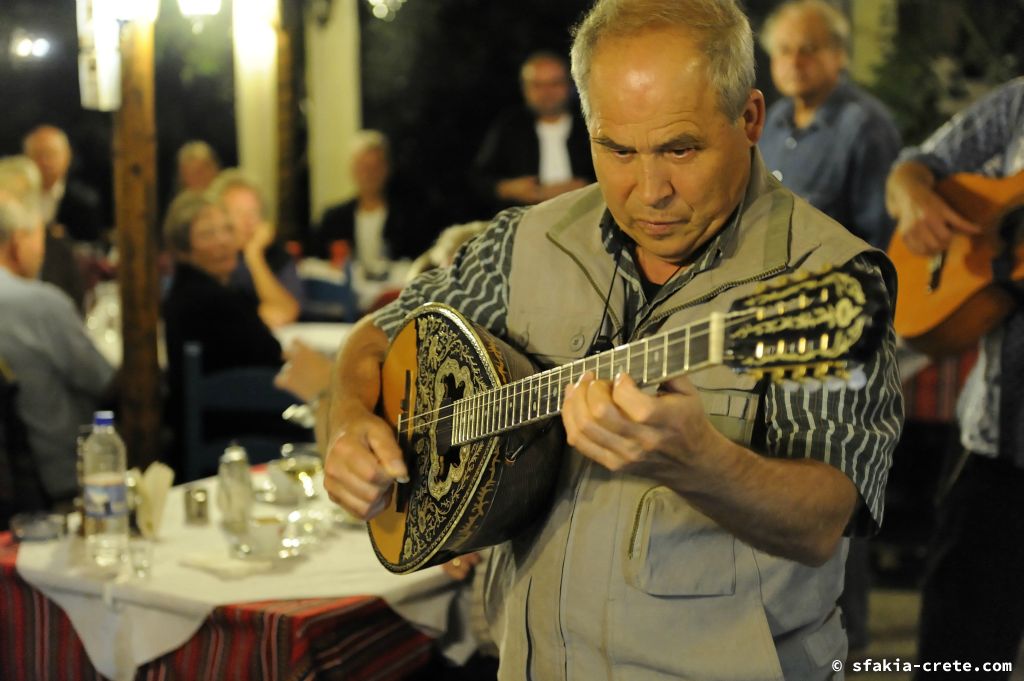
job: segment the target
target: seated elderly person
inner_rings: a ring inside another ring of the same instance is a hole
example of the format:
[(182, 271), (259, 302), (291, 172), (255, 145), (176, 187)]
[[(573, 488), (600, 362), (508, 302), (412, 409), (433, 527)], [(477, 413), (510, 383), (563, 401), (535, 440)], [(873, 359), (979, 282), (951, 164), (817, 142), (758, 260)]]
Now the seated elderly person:
[[(0, 321), (0, 361), (7, 398), (13, 395), (15, 410), (5, 409), (0, 424), (4, 431), (0, 451), (0, 502), (0, 529), (6, 525), (6, 518), (11, 512), (57, 507), (70, 500), (77, 492), (76, 441), (80, 426), (91, 422), (91, 414), (112, 389), (114, 371), (90, 342), (70, 298), (54, 286), (37, 279), (44, 255), (45, 233), (36, 196), (25, 193), (27, 186), (9, 164), (0, 158)], [(20, 434), (15, 444), (10, 437), (16, 427)]]
[(417, 213), (408, 208), (413, 204), (392, 186), (388, 139), (381, 133), (373, 130), (363, 130), (358, 133), (353, 141), (351, 155), (351, 174), (356, 187), (356, 197), (325, 211), (317, 235), (317, 251), (320, 257), (333, 259), (332, 246), (338, 242), (344, 242), (354, 253), (355, 260), (368, 278), (386, 278), (393, 260), (415, 258), (428, 248), (437, 231), (423, 226), (429, 221), (421, 218), (422, 208)]
[(272, 329), (298, 320), (304, 295), (302, 285), (293, 259), (275, 238), (275, 227), (269, 222), (263, 192), (257, 184), (238, 169), (226, 169), (219, 174), (210, 189), (211, 194), (218, 200), (233, 227), (240, 251), (236, 266), (231, 275), (229, 284), (234, 288), (255, 293), (259, 300), (259, 316)]
[[(210, 195), (184, 192), (171, 203), (164, 225), (165, 242), (173, 251), (177, 266), (174, 279), (163, 305), (169, 366), (168, 377), (170, 392), (167, 411), (168, 421), (179, 435), (182, 431), (184, 345), (190, 341), (202, 344), (202, 369), (205, 374), (236, 367), (261, 366), (278, 369), (284, 358), (302, 361), (303, 352), (293, 352), (300, 357), (283, 356), (280, 345), (258, 313), (260, 301), (253, 293), (231, 287), (229, 282), (237, 263), (238, 240), (223, 208)], [(310, 400), (326, 388), (328, 376), (307, 373), (308, 379), (284, 387), (304, 400)], [(239, 432), (253, 432), (253, 422), (240, 418), (210, 423), (206, 437), (228, 437)], [(298, 439), (303, 436), (278, 419), (267, 420), (263, 414), (258, 431)], [(172, 448), (172, 464), (179, 464), (174, 455), (181, 448)]]

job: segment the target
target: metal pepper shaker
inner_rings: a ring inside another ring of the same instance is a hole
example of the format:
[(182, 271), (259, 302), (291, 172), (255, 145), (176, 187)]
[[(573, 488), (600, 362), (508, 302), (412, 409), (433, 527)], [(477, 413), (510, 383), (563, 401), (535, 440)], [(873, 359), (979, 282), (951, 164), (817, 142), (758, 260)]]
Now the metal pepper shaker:
[(244, 534), (247, 530), (254, 498), (248, 457), (244, 448), (235, 443), (226, 448), (219, 460), (217, 498), (217, 503), (222, 515), (222, 522), (226, 530), (234, 534)]

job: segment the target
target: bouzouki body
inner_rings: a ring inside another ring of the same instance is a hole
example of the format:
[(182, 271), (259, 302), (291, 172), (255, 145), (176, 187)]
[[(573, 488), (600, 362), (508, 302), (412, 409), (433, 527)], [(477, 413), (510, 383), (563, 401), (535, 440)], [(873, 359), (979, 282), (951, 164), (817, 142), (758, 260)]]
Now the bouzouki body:
[(409, 473), (409, 482), (393, 484), (387, 508), (368, 522), (370, 539), (379, 561), (390, 571), (401, 574), (440, 564), (456, 556), (505, 541), (521, 533), (548, 510), (564, 454), (564, 434), (559, 416), (565, 386), (589, 372), (602, 381), (627, 373), (639, 387), (658, 385), (670, 378), (719, 364), (770, 380), (835, 381), (854, 378), (851, 362), (860, 362), (877, 347), (886, 330), (889, 316), (888, 298), (880, 283), (858, 271), (827, 270), (815, 276), (803, 273), (777, 278), (752, 294), (736, 299), (729, 310), (538, 373), (526, 357), (447, 306), (431, 303), (414, 310), (393, 339), (382, 367), (380, 413), (393, 427)]
[(445, 305), (431, 304), (419, 308), (394, 339), (382, 368), (381, 414), (394, 427), (405, 455), (411, 481), (396, 486), (388, 508), (369, 522), (371, 536), (378, 559), (392, 572), (403, 573), (442, 563), (456, 555), (499, 543), (545, 511), (562, 460), (543, 451), (562, 437), (560, 422), (549, 420), (465, 444), (452, 444), (459, 436), (453, 430), (452, 403), (501, 387), (537, 371), (526, 357)]
[[(971, 174), (955, 174), (936, 184), (936, 190), (953, 209), (984, 229), (978, 236), (955, 233), (947, 250), (939, 256), (921, 256), (909, 252), (902, 237), (895, 234), (887, 251), (899, 276), (899, 293), (896, 306), (895, 326), (897, 333), (917, 349), (933, 356), (957, 354), (974, 346), (981, 337), (998, 325), (1017, 303), (1006, 287), (1024, 278), (1024, 243), (1008, 244), (1006, 232), (1024, 217), (1024, 172), (1008, 178), (993, 178)], [(993, 269), (999, 258), (1008, 258), (1010, 265), (1002, 277)]]

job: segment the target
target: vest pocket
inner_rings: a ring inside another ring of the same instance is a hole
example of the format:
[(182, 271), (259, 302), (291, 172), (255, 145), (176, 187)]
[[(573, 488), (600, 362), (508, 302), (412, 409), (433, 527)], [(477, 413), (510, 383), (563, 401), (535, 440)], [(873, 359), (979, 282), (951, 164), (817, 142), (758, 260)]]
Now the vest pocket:
[(735, 538), (666, 487), (654, 487), (644, 493), (636, 510), (625, 570), (627, 583), (651, 595), (660, 596), (708, 596), (734, 594), (736, 586)]

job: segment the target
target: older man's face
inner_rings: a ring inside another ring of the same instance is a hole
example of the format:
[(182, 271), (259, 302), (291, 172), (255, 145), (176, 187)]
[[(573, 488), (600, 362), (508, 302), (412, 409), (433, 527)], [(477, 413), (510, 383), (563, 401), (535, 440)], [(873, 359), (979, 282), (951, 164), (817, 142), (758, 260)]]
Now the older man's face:
[(774, 83), (782, 95), (803, 99), (816, 106), (824, 101), (837, 85), (846, 63), (846, 54), (831, 38), (826, 22), (818, 12), (810, 9), (793, 9), (780, 15), (773, 25), (770, 40), (771, 75)]
[(66, 139), (59, 131), (45, 128), (31, 135), (25, 142), (25, 152), (36, 164), (40, 171), (44, 189), (48, 190), (57, 182), (64, 179), (67, 174), (71, 159), (71, 151)]
[(529, 109), (540, 118), (558, 116), (567, 110), (570, 89), (568, 74), (565, 65), (558, 61), (551, 59), (539, 58), (525, 65), (521, 74), (524, 98)]
[(749, 149), (756, 144), (763, 126), (764, 105), (762, 93), (752, 89), (742, 116), (731, 120), (719, 109), (719, 100), (706, 75), (705, 58), (691, 38), (679, 30), (659, 29), (624, 38), (605, 38), (598, 43), (593, 56), (589, 80), (592, 150), (596, 175), (609, 208), (619, 227), (636, 242), (641, 265), (651, 276), (646, 263), (681, 264), (723, 227), (742, 197), (750, 173)]

